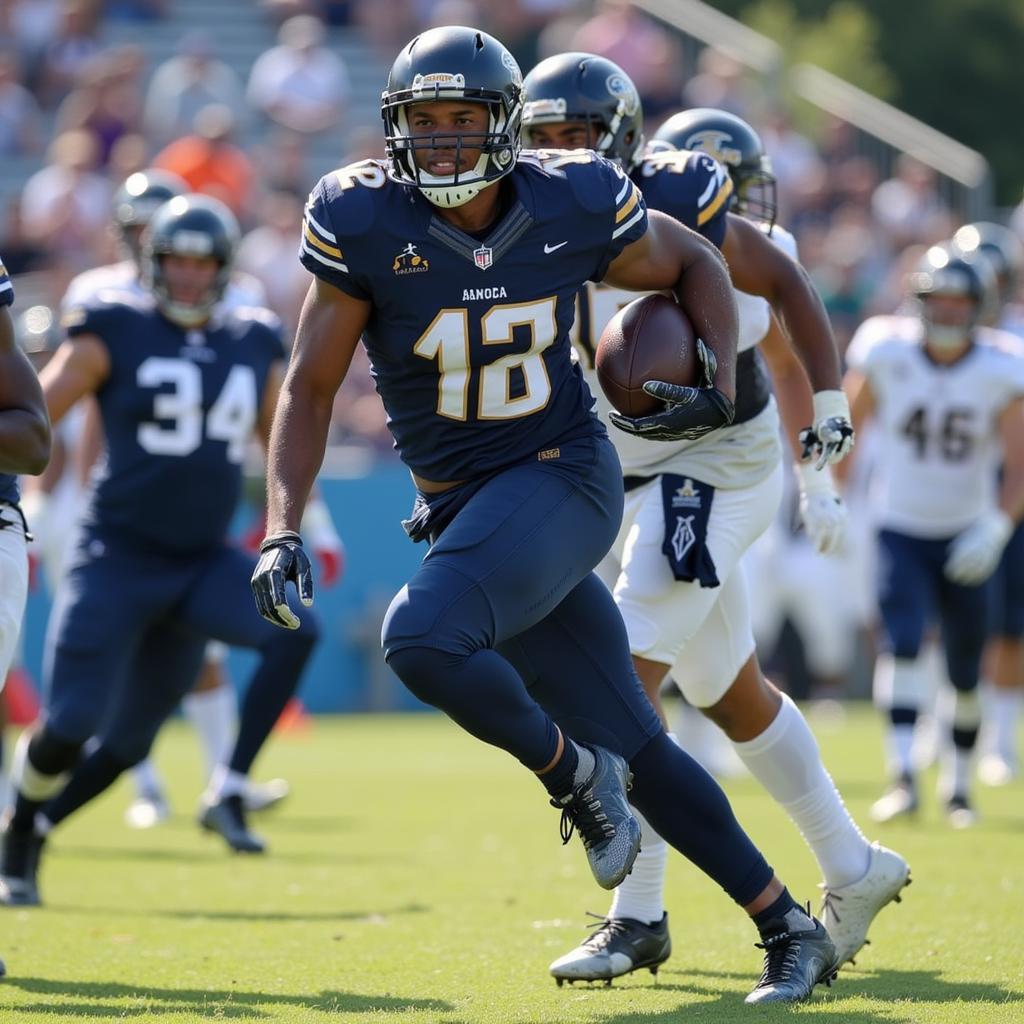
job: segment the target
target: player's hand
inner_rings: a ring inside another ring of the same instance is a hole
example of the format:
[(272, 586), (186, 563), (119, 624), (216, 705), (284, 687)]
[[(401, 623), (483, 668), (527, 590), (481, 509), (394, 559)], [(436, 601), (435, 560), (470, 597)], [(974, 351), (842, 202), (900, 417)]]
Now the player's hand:
[(984, 515), (954, 538), (950, 546), (944, 568), (945, 575), (952, 581), (961, 585), (974, 586), (984, 582), (995, 569), (1014, 528), (1014, 523), (1004, 511), (997, 509)]
[(830, 555), (840, 550), (845, 539), (847, 520), (847, 508), (835, 487), (827, 467), (819, 471), (806, 464), (799, 464), (795, 467), (798, 479), (800, 492), (799, 507), (800, 516), (808, 538), (820, 554)]
[(268, 621), (283, 628), (298, 629), (300, 621), (290, 608), (287, 600), (286, 585), (289, 580), (294, 584), (300, 600), (305, 607), (313, 605), (313, 586), (311, 564), (303, 548), (300, 535), (292, 531), (283, 531), (266, 537), (260, 547), (261, 555), (252, 577), (251, 583), (258, 611)]
[(715, 356), (699, 338), (696, 344), (701, 380), (699, 387), (682, 386), (658, 380), (644, 382), (643, 388), (646, 393), (664, 402), (666, 409), (644, 417), (628, 418), (613, 410), (610, 414), (611, 423), (623, 431), (652, 440), (671, 441), (696, 439), (733, 421), (735, 414), (733, 402), (712, 384), (717, 365)]
[(326, 588), (330, 588), (340, 580), (344, 570), (345, 560), (345, 550), (344, 545), (335, 527), (326, 504), (322, 498), (317, 496), (310, 499), (303, 515), (301, 527), (304, 536), (316, 558), (319, 569), (319, 583)]
[(806, 462), (814, 460), (815, 468), (820, 470), (826, 466), (840, 462), (853, 447), (855, 439), (847, 397), (842, 390), (827, 390), (813, 393), (814, 424), (800, 432), (799, 439), (803, 447), (801, 459)]

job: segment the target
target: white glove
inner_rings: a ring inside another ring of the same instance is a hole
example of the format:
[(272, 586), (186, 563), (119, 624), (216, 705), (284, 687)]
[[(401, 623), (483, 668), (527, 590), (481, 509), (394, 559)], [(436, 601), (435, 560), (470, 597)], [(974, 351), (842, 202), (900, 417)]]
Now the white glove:
[(812, 426), (801, 431), (800, 439), (804, 446), (803, 458), (806, 462), (815, 459), (815, 468), (821, 469), (828, 465), (838, 463), (847, 455), (854, 445), (854, 434), (847, 396), (842, 390), (827, 390), (813, 393), (813, 409), (814, 421)]
[(845, 539), (847, 516), (846, 506), (836, 490), (828, 467), (818, 470), (808, 464), (798, 464), (794, 466), (800, 489), (799, 512), (808, 538), (820, 554), (831, 555), (840, 550)]
[(954, 582), (968, 586), (979, 585), (992, 574), (1014, 529), (1014, 523), (1004, 511), (997, 509), (986, 513), (955, 537), (950, 546), (944, 568), (945, 575)]

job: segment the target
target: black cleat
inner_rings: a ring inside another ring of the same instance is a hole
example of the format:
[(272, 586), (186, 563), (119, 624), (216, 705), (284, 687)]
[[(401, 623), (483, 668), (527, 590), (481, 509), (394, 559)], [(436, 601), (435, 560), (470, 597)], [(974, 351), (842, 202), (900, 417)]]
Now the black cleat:
[(0, 904), (8, 906), (36, 906), (41, 903), (37, 877), (40, 857), (46, 838), (33, 831), (14, 830), (8, 825), (2, 834), (2, 851), (0, 855)]
[(612, 979), (647, 967), (656, 977), (658, 969), (671, 955), (671, 945), (666, 912), (658, 922), (650, 925), (628, 918), (617, 919), (600, 918), (595, 931), (574, 949), (550, 964), (549, 971), (560, 987), (566, 981), (605, 981), (609, 986)]
[(258, 854), (264, 853), (266, 848), (264, 841), (247, 828), (243, 803), (243, 797), (239, 794), (234, 794), (205, 805), (199, 816), (199, 823), (203, 829), (220, 834), (235, 852)]
[(764, 966), (760, 981), (745, 999), (746, 1004), (785, 1003), (797, 1002), (809, 998), (815, 986), (821, 982), (830, 985), (840, 966), (834, 945), (823, 925), (812, 917), (814, 928), (806, 931), (781, 931), (768, 936), (756, 946), (765, 950)]
[(578, 831), (586, 851), (591, 870), (597, 883), (605, 889), (614, 889), (630, 872), (640, 847), (641, 833), (639, 824), (631, 812), (626, 795), (632, 778), (624, 758), (601, 747), (589, 746), (595, 758), (595, 766), (589, 778), (563, 798), (550, 800), (552, 805), (562, 810), (561, 833), (563, 845), (569, 842), (574, 830)]

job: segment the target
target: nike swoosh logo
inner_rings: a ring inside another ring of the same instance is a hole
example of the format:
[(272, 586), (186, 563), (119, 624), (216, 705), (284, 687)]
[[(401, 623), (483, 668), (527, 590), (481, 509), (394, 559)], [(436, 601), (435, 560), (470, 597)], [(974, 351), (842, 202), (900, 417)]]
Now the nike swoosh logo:
[(549, 254), (559, 249), (567, 244), (568, 240), (567, 240), (552, 246), (545, 242), (544, 249), (545, 254)]

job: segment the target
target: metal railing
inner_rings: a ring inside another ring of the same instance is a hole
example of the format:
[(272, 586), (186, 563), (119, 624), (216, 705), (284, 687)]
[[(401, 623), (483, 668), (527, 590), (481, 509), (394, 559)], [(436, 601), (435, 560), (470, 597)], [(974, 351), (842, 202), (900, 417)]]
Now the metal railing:
[(861, 149), (875, 161), (883, 174), (890, 174), (900, 153), (906, 153), (933, 169), (939, 177), (940, 193), (966, 219), (990, 218), (993, 206), (993, 181), (990, 166), (983, 155), (891, 105), (815, 65), (803, 64), (786, 67), (782, 49), (772, 40), (700, 0), (635, 0), (635, 5), (669, 26), (680, 36), (688, 58), (692, 60), (708, 45), (724, 51), (751, 70), (764, 77), (770, 94), (781, 97), (783, 84), (804, 102), (851, 125), (859, 133)]

